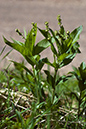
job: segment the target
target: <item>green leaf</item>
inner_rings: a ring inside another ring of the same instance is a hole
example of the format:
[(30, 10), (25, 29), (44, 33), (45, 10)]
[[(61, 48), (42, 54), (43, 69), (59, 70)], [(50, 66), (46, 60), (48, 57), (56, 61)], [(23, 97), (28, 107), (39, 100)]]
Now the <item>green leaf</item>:
[(57, 56), (58, 56), (57, 51), (52, 43), (51, 44), (51, 49), (54, 55), (55, 54)]
[(73, 66), (72, 69), (73, 67), (74, 73), (74, 74), (77, 78), (78, 80), (80, 77), (80, 72), (77, 68)]
[(16, 110), (16, 112), (18, 119), (19, 122), (22, 122), (23, 118), (24, 117), (22, 117), (20, 112)]
[(74, 75), (78, 81), (78, 85), (81, 92), (86, 89), (86, 82), (85, 84), (86, 80), (86, 66), (84, 62), (82, 62), (80, 66), (80, 68), (79, 66), (77, 70), (77, 68), (73, 66), (73, 70), (75, 70), (69, 73), (73, 75)]
[(0, 53), (0, 57), (1, 56), (6, 47), (6, 45), (5, 45)]
[(60, 48), (60, 53), (62, 54), (63, 53), (67, 53), (71, 51), (72, 45), (72, 40), (73, 39), (69, 38), (67, 39), (63, 42), (61, 47)]
[(39, 28), (38, 29), (47, 40), (49, 32), (45, 30), (43, 30)]
[(63, 60), (69, 56), (69, 54), (68, 53), (64, 53), (58, 57), (58, 62), (62, 62)]
[(26, 38), (25, 44), (25, 48), (26, 46), (31, 53), (32, 53), (35, 42), (37, 33), (37, 24), (35, 24), (35, 27), (34, 25), (30, 32), (28, 32), (28, 34)]
[(86, 65), (85, 62), (82, 62), (80, 65), (80, 69), (85, 70), (86, 69)]
[(55, 64), (50, 62), (48, 59), (49, 58), (46, 58), (42, 61), (45, 63), (50, 66), (55, 67)]
[(84, 62), (82, 62), (79, 68), (80, 74), (83, 81), (85, 81), (86, 79), (86, 66)]
[(23, 118), (20, 112), (16, 110), (16, 114), (19, 122), (21, 123), (22, 127), (22, 129), (25, 129), (25, 123)]
[(27, 47), (21, 45), (14, 42), (15, 43), (12, 43), (9, 41), (4, 37), (2, 38), (4, 38), (4, 42), (11, 47), (19, 52), (24, 56), (27, 55), (28, 56), (32, 56), (31, 52), (27, 49), (29, 48), (25, 48)]
[[(57, 36), (55, 35), (55, 32), (53, 32), (53, 30), (50, 28), (49, 29), (53, 37), (52, 39), (54, 38), (55, 41), (53, 41), (56, 42), (56, 45), (57, 45), (58, 50), (60, 50), (60, 43)], [(52, 52), (57, 55), (57, 52), (53, 44), (51, 44), (52, 46), (51, 46)], [(51, 40), (52, 41), (52, 40)], [(51, 42), (52, 43), (52, 42)]]
[(71, 74), (75, 76), (78, 81), (81, 79), (80, 74), (80, 72), (76, 67), (72, 66), (72, 67), (74, 71), (69, 72), (69, 74)]
[(37, 63), (37, 62), (34, 58), (34, 56), (30, 57), (29, 56), (25, 56), (25, 58), (29, 64), (33, 66), (38, 64)]
[(39, 42), (37, 44), (34, 48), (33, 51), (33, 55), (36, 55), (40, 53), (44, 50), (50, 46), (50, 42), (46, 39), (44, 39)]
[(49, 74), (51, 73), (47, 70), (44, 70), (44, 71), (47, 76), (47, 81), (53, 88), (54, 84), (54, 79), (52, 75)]
[(27, 34), (27, 33), (25, 29), (24, 30), (24, 34), (26, 40)]
[(0, 60), (0, 62), (4, 59), (10, 54), (13, 49), (10, 50), (10, 51), (6, 53), (4, 57)]
[(47, 58), (44, 58), (40, 60), (39, 61), (36, 67), (36, 70), (41, 70), (47, 60)]
[(85, 90), (86, 88), (86, 84), (84, 84), (83, 80), (79, 80), (79, 88), (81, 92)]
[(64, 66), (69, 64), (73, 59), (75, 56), (75, 54), (69, 54), (71, 53), (67, 54), (69, 53), (64, 53), (58, 57), (58, 60), (57, 58), (59, 65), (60, 63), (60, 68)]
[(71, 32), (70, 36), (73, 40), (73, 44), (74, 43), (79, 39), (80, 34), (82, 30), (82, 26), (79, 26), (79, 27), (75, 29), (75, 30)]
[[(51, 41), (53, 40), (50, 41), (51, 45), (51, 49), (54, 55), (55, 53), (56, 57), (58, 55), (57, 52), (57, 51), (52, 42)], [(55, 34), (52, 29), (49, 28), (50, 32), (52, 33), (53, 37), (55, 40), (57, 42)]]
[(61, 35), (62, 34), (64, 37), (65, 38), (66, 37), (66, 33), (64, 28), (62, 24), (59, 31)]
[(13, 39), (14, 38), (11, 38), (12, 40), (15, 44), (20, 44), (18, 45), (24, 46), (24, 43), (21, 42)]
[(26, 67), (21, 63), (20, 63), (13, 61), (12, 61), (14, 64), (15, 65), (18, 67), (23, 68), (32, 76), (33, 76), (32, 72)]
[(79, 50), (80, 44), (79, 46), (78, 42), (75, 42), (73, 45), (73, 51), (76, 53), (81, 53), (80, 48)]

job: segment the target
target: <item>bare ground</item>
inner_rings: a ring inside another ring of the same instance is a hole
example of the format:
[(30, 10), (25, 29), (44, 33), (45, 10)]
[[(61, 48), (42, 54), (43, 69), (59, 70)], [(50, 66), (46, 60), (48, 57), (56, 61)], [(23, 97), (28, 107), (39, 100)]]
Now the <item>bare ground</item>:
[[(16, 34), (15, 29), (17, 28), (21, 30), (22, 33), (24, 28), (28, 31), (28, 29), (31, 29), (31, 22), (37, 22), (38, 26), (42, 28), (46, 27), (44, 25), (45, 20), (46, 21), (49, 21), (50, 25), (54, 30), (59, 29), (58, 27), (56, 18), (58, 14), (60, 14), (62, 18), (63, 24), (66, 30), (70, 30), (71, 31), (75, 28), (81, 25), (83, 25), (83, 30), (81, 34), (79, 42), (81, 47), (80, 48), (82, 53), (79, 55), (77, 55), (73, 62), (69, 66), (65, 67), (62, 69), (62, 73), (68, 72), (71, 68), (72, 65), (77, 66), (79, 66), (82, 61), (86, 62), (86, 56), (85, 58), (86, 50), (86, 39), (85, 41), (86, 33), (86, 0), (0, 0), (0, 51), (1, 51), (3, 47), (6, 44), (4, 44), (2, 36), (4, 35), (6, 38), (10, 40), (10, 37), (13, 37), (14, 39), (21, 40), (21, 38)], [(24, 59), (15, 51), (13, 51), (9, 56), (9, 58), (15, 60), (21, 61)], [(52, 57), (50, 51), (50, 49), (47, 49), (49, 50), (44, 52), (43, 51), (42, 56), (48, 56), (48, 57), (52, 62)], [(0, 69), (7, 66), (7, 61), (6, 59), (0, 63)], [(43, 38), (38, 32), (37, 41), (38, 41)], [(8, 46), (5, 52), (5, 53), (10, 49)], [(1, 56), (0, 58), (2, 58)]]

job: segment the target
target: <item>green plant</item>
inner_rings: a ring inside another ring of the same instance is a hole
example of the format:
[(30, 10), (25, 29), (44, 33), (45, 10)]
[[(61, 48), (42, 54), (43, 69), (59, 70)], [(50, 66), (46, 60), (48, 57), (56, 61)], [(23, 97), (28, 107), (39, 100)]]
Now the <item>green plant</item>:
[[(78, 110), (77, 114), (79, 114), (77, 116), (79, 121), (84, 121), (85, 123), (86, 109), (86, 66), (84, 62), (83, 62), (79, 65), (81, 66), (77, 68), (73, 66), (74, 71), (70, 72), (71, 74), (75, 76), (78, 82), (79, 91), (77, 93), (73, 92), (71, 93), (75, 95), (76, 99), (78, 102)], [(78, 126), (79, 128), (79, 123)], [(81, 117), (82, 116), (84, 117)]]
[[(19, 127), (23, 129), (30, 129), (38, 127), (39, 128), (49, 129), (52, 128), (75, 128), (79, 129), (79, 125), (81, 129), (82, 128), (86, 127), (83, 123), (84, 119), (79, 124), (79, 120), (81, 120), (82, 115), (80, 114), (85, 112), (85, 107), (81, 110), (80, 111), (81, 107), (79, 106), (85, 104), (85, 99), (86, 95), (82, 96), (84, 97), (79, 96), (79, 98), (78, 102), (76, 102), (77, 95), (72, 90), (71, 88), (67, 89), (68, 87), (67, 82), (70, 81), (70, 78), (73, 79), (71, 75), (66, 75), (60, 76), (59, 73), (59, 69), (60, 69), (65, 66), (72, 62), (78, 52), (80, 54), (79, 45), (77, 41), (82, 30), (82, 26), (80, 26), (71, 32), (68, 31), (66, 32), (62, 24), (62, 22), (60, 16), (57, 17), (57, 18), (60, 29), (58, 32), (56, 29), (55, 33), (49, 26), (49, 22), (45, 22), (45, 27), (47, 27), (43, 30), (38, 27), (36, 23), (32, 23), (32, 29), (27, 34), (25, 30), (24, 31), (24, 36), (17, 28), (16, 32), (26, 41), (23, 43), (19, 41), (18, 41), (11, 38), (13, 42), (8, 41), (4, 36), (4, 42), (11, 47), (21, 53), (21, 54), (30, 65), (31, 65), (32, 69), (30, 70), (23, 64), (25, 63), (19, 63), (15, 61), (11, 61), (13, 62), (17, 72), (13, 72), (12, 76), (13, 82), (18, 88), (18, 86), (23, 87), (21, 86), (28, 88), (27, 93), (31, 92), (35, 98), (32, 103), (31, 106), (30, 110), (30, 114), (27, 120), (23, 120), (25, 119), (21, 116), (21, 110), (20, 112), (16, 110), (16, 114), (18, 119)], [(75, 72), (70, 72), (75, 75), (79, 82), (80, 94), (84, 94), (83, 91), (85, 90), (84, 86), (86, 85), (84, 76), (85, 70), (85, 66), (82, 67), (83, 63), (79, 68), (81, 71), (79, 79), (77, 77), (77, 72), (76, 74), (77, 69), (75, 67)], [(49, 61), (48, 57), (42, 58), (41, 57), (41, 52), (48, 48), (49, 47), (50, 47), (53, 54), (53, 63)], [(37, 30), (39, 30), (44, 37), (44, 39), (37, 43), (36, 44), (36, 40)], [(48, 67), (53, 67), (54, 70), (52, 74), (49, 70), (41, 70), (46, 63)], [(79, 109), (74, 109), (73, 106), (75, 106), (75, 101), (77, 104), (79, 101), (78, 108)], [(78, 110), (77, 115), (75, 111), (75, 110)], [(83, 90), (81, 85), (83, 85)], [(46, 77), (43, 76), (45, 75)]]

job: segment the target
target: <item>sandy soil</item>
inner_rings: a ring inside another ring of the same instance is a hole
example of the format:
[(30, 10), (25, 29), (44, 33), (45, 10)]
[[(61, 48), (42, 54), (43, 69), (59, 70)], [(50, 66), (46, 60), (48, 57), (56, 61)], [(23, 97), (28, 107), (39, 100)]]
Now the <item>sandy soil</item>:
[[(4, 44), (2, 36), (4, 35), (7, 39), (11, 39), (9, 38), (12, 37), (15, 39), (20, 40), (22, 39), (16, 34), (15, 29), (17, 28), (21, 30), (22, 33), (24, 28), (28, 31), (28, 29), (31, 29), (31, 22), (37, 22), (38, 26), (42, 28), (46, 27), (44, 25), (45, 20), (46, 21), (49, 21), (50, 25), (54, 30), (59, 29), (58, 27), (56, 18), (58, 14), (60, 14), (62, 18), (63, 24), (66, 30), (70, 30), (71, 31), (75, 28), (81, 25), (83, 25), (83, 30), (81, 34), (79, 42), (81, 47), (80, 48), (82, 53), (79, 55), (77, 55), (73, 62), (68, 66), (62, 69), (62, 73), (68, 72), (71, 68), (72, 65), (77, 66), (79, 66), (82, 61), (86, 61), (85, 53), (86, 49), (86, 39), (85, 41), (86, 33), (86, 0), (0, 0), (0, 52), (2, 49), (5, 44)], [(14, 60), (22, 61), (24, 59), (15, 51), (13, 51), (8, 57)], [(44, 52), (43, 51), (42, 56), (48, 56), (51, 61), (52, 59), (50, 49), (47, 49), (49, 50)], [(5, 60), (0, 63), (0, 69), (7, 66), (7, 60)], [(43, 38), (38, 32), (37, 41), (37, 42), (41, 39)], [(10, 49), (8, 46), (7, 49), (6, 48), (5, 53)], [(0, 59), (2, 58), (1, 56)]]

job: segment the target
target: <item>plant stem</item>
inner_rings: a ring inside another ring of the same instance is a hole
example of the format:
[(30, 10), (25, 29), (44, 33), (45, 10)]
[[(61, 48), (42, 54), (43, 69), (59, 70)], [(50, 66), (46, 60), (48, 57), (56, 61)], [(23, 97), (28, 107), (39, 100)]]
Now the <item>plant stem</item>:
[(53, 87), (55, 91), (56, 80), (57, 72), (59, 70), (55, 69), (54, 80), (54, 87)]

